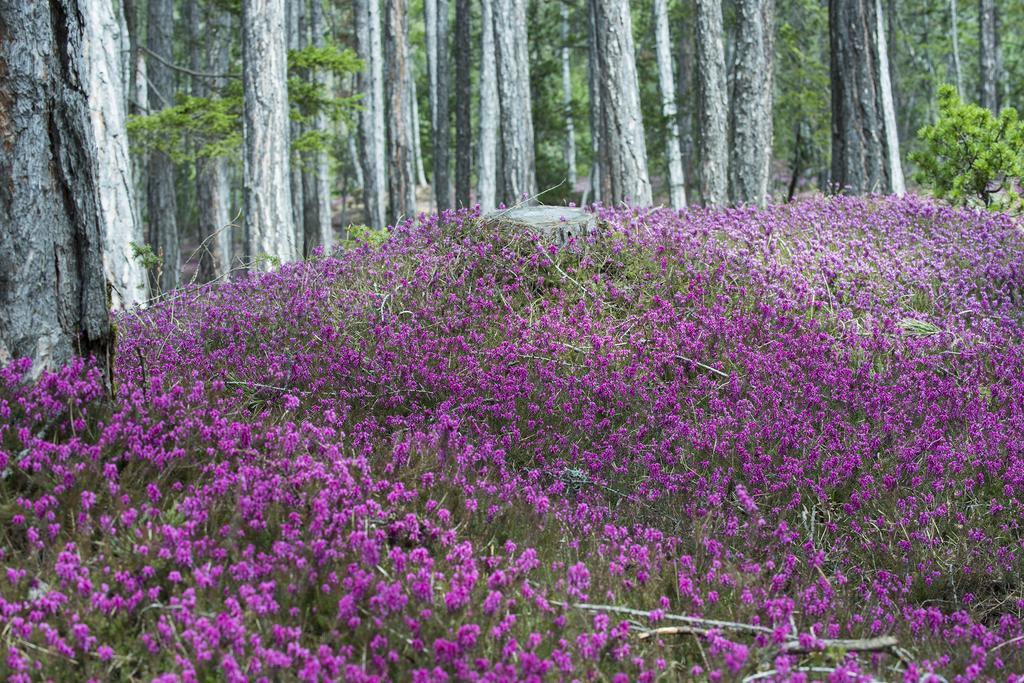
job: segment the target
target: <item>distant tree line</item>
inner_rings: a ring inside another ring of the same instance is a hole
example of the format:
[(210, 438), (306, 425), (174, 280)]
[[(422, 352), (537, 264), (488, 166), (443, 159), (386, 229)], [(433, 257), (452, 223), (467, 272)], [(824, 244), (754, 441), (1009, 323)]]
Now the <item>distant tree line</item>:
[(1024, 7), (1018, 0), (984, 0), (959, 6), (956, 0), (242, 0), (0, 0), (0, 291), (0, 359), (21, 354), (60, 362), (74, 352), (103, 351), (108, 307), (129, 308), (189, 281), (207, 281), (304, 257), (331, 244), (351, 221), (379, 229), (425, 208), (563, 201), (648, 204), (759, 205), (808, 191), (903, 193), (915, 159), (916, 131), (937, 118), (937, 86), (948, 82), (961, 97), (994, 111), (1021, 103), (1024, 77), (1024, 33), (1006, 28), (1024, 25)]

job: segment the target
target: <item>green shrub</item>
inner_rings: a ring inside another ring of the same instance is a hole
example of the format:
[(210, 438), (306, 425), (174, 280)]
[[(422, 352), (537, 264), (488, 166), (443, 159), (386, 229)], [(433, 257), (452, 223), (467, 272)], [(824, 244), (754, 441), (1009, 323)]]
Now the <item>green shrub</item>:
[(917, 133), (924, 146), (921, 151), (911, 154), (911, 159), (920, 167), (914, 179), (932, 190), (935, 195), (958, 205), (982, 206), (990, 210), (1020, 211), (1024, 203), (1020, 181), (1024, 176), (1024, 125), (1018, 119), (1017, 111), (1007, 107), (997, 116), (987, 109), (961, 100), (952, 86), (944, 85), (939, 88), (939, 117), (936, 124), (924, 127)]

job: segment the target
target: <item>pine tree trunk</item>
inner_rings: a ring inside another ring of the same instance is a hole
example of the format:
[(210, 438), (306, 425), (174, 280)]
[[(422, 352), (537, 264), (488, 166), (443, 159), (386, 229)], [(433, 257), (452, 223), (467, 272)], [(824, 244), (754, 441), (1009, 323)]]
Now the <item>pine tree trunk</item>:
[(738, 22), (735, 70), (731, 110), (732, 154), (730, 161), (732, 203), (764, 206), (769, 192), (769, 177), (772, 147), (772, 123), (774, 0), (736, 0)]
[(962, 68), (961, 64), (959, 46), (958, 11), (957, 0), (949, 0), (950, 18), (950, 32), (952, 44), (952, 60), (953, 80), (959, 96), (963, 96)]
[(493, 25), (496, 48), (496, 68), (499, 98), (502, 158), (501, 168), (503, 191), (501, 198), (507, 205), (514, 205), (536, 195), (535, 157), (528, 57), (526, 0), (503, 0), (492, 2)]
[[(334, 241), (332, 222), (331, 197), (332, 174), (327, 150), (318, 150), (308, 153), (307, 168), (303, 168), (304, 228), (304, 256), (308, 256), (314, 247), (319, 246), (329, 249)], [(328, 28), (324, 15), (322, 0), (310, 0), (311, 8), (308, 21), (312, 45), (318, 48), (325, 47), (325, 34)], [(330, 124), (326, 114), (320, 113), (315, 117), (314, 128), (321, 133), (328, 133)], [(329, 92), (333, 92), (333, 78), (327, 73), (313, 73), (312, 77), (320, 81), (324, 81)]]
[(450, 126), (449, 99), (448, 4), (448, 0), (424, 0), (426, 32), (428, 73), (430, 82), (431, 125), (433, 157), (433, 176), (432, 181), (436, 206), (438, 211), (446, 210), (451, 207), (451, 184), (449, 168)]
[(561, 38), (562, 42), (561, 55), (562, 77), (562, 101), (565, 119), (565, 141), (564, 156), (567, 169), (567, 180), (570, 192), (574, 192), (577, 180), (575, 134), (572, 107), (573, 102), (572, 95), (571, 68), (569, 38), (569, 7), (563, 4), (561, 12)]
[(693, 197), (696, 193), (695, 151), (693, 113), (695, 109), (692, 81), (694, 58), (694, 39), (691, 31), (682, 31), (677, 46), (677, 70), (676, 101), (679, 112), (680, 142), (686, 191), (688, 196)]
[(493, 210), (496, 205), (496, 184), (497, 170), (496, 161), (499, 123), (496, 72), (496, 61), (492, 0), (481, 0), (481, 37), (479, 135), (477, 169), (477, 200), (481, 207), (481, 211), (485, 213)]
[(407, 44), (407, 9), (405, 0), (385, 0), (385, 76), (388, 84), (386, 100), (386, 113), (388, 122), (389, 210), (389, 222), (396, 223), (403, 217), (407, 218), (415, 215), (415, 180), (413, 174), (413, 143), (410, 116), (413, 110), (410, 101), (409, 84), (411, 80)]
[[(168, 292), (178, 286), (180, 273), (180, 248), (177, 221), (177, 205), (173, 162), (167, 154), (156, 151), (149, 154), (147, 177), (147, 220), (149, 228), (149, 242), (162, 258), (158, 284), (160, 292)], [(147, 62), (148, 99), (149, 113), (153, 113), (173, 104), (175, 89), (174, 73), (166, 63), (173, 63), (173, 0), (150, 0), (148, 10), (147, 37), (147, 49), (156, 56)]]
[(897, 124), (886, 35), (886, 25), (880, 0), (875, 0), (876, 34), (878, 61), (880, 104), (883, 127), (886, 173), (889, 183), (887, 189), (894, 194), (902, 196), (905, 192), (905, 181), (902, 168)]
[(654, 0), (653, 14), (656, 36), (656, 56), (658, 67), (659, 81), (662, 97), (662, 111), (666, 127), (666, 158), (668, 169), (670, 202), (672, 207), (678, 209), (686, 206), (685, 191), (685, 181), (680, 144), (675, 90), (676, 86), (673, 71), (671, 52), (671, 42), (666, 0)]
[(589, 113), (589, 120), (591, 132), (591, 150), (590, 193), (589, 201), (595, 203), (606, 201), (610, 194), (610, 188), (607, 177), (602, 174), (602, 169), (608, 166), (604, 141), (604, 119), (602, 111), (601, 82), (601, 70), (599, 54), (600, 37), (598, 31), (595, 4), (588, 0), (587, 6), (588, 18), (588, 90), (590, 102)]
[(858, 194), (873, 192), (901, 192), (903, 182), (890, 86), (888, 80), (887, 55), (883, 59), (885, 40), (879, 0), (830, 0), (829, 12), (831, 55), (832, 111), (832, 182), (837, 190)]
[(0, 207), (0, 333), (0, 365), (19, 357), (33, 358), (32, 376), (63, 365), (74, 355), (94, 355), (108, 370), (112, 348), (102, 246), (105, 228), (97, 202), (96, 151), (86, 89), (90, 76), (83, 54), (88, 9), (75, 0), (51, 0), (47, 2), (0, 0)]
[(722, 206), (727, 200), (727, 101), (725, 57), (722, 28), (721, 0), (696, 0), (697, 17), (696, 46), (699, 124), (700, 192), (702, 202), (708, 206)]
[(410, 73), (409, 82), (410, 103), (411, 109), (410, 118), (412, 123), (413, 139), (413, 153), (415, 161), (415, 166), (417, 182), (417, 187), (427, 187), (428, 183), (425, 172), (421, 146), (421, 137), (420, 120), (416, 79), (412, 74), (412, 63), (409, 68)]
[[(305, 201), (303, 189), (303, 172), (301, 158), (290, 151), (292, 159), (290, 176), (293, 226), (295, 231), (295, 241), (296, 255), (300, 257), (305, 254), (305, 222), (304, 213)], [(301, 0), (285, 0), (286, 11), (287, 49), (293, 51), (302, 49), (306, 44), (304, 32), (305, 24), (305, 3)], [(297, 140), (304, 132), (304, 126), (297, 121), (289, 120), (290, 140)]]
[(630, 9), (628, 0), (593, 0), (601, 90), (601, 112), (604, 133), (602, 141), (607, 151), (601, 156), (608, 161), (601, 169), (601, 174), (609, 179), (610, 195), (604, 200), (616, 204), (626, 202), (641, 206), (651, 204), (652, 198), (647, 166), (646, 146), (632, 36)]
[(455, 206), (470, 207), (471, 189), (472, 146), (471, 99), (471, 25), (470, 0), (456, 0), (456, 23), (454, 48), (456, 65), (455, 84), (455, 100), (456, 104), (455, 119), (456, 143), (455, 176)]
[(372, 229), (381, 230), (386, 226), (387, 190), (385, 155), (383, 76), (379, 0), (356, 0), (356, 24), (357, 52), (365, 63), (364, 70), (360, 75), (360, 90), (364, 95), (361, 103), (364, 108), (360, 115), (360, 135), (362, 151), (363, 193), (367, 223)]
[(284, 0), (242, 0), (244, 117), (243, 141), (246, 254), (253, 267), (269, 270), (276, 262), (290, 261), (296, 257), (295, 232), (292, 214), (286, 48), (286, 22)]
[[(221, 157), (196, 159), (196, 191), (198, 232), (201, 243), (199, 259), (200, 279), (208, 281), (227, 276), (231, 266), (233, 236), (230, 211), (230, 188), (228, 176), (228, 159)], [(230, 65), (231, 18), (229, 14), (215, 5), (206, 5), (204, 18), (198, 11), (193, 13), (191, 31), (193, 43), (191, 47), (193, 71), (215, 74), (226, 74)], [(197, 97), (210, 97), (220, 92), (226, 85), (226, 78), (193, 77), (193, 94)], [(192, 5), (198, 5), (197, 0), (191, 0)]]
[(979, 0), (979, 100), (982, 106), (994, 111), (998, 111), (998, 93), (997, 89), (998, 71), (996, 20), (995, 0)]
[(125, 309), (145, 302), (148, 297), (146, 271), (134, 254), (133, 244), (141, 246), (145, 242), (135, 202), (135, 190), (126, 129), (127, 105), (124, 61), (121, 57), (129, 50), (121, 22), (114, 15), (111, 4), (100, 2), (86, 4), (83, 64), (88, 72), (88, 92), (92, 126), (97, 148), (97, 204), (104, 230), (104, 264), (106, 277), (111, 289), (111, 304), (114, 309)]

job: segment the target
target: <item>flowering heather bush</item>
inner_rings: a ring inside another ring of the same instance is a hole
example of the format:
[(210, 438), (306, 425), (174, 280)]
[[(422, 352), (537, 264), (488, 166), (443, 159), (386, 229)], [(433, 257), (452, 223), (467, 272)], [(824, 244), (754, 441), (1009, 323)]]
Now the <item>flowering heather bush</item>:
[(13, 680), (471, 680), (1024, 681), (1024, 233), (1010, 218), (955, 210), (914, 198), (895, 200), (842, 198), (753, 211), (600, 210), (605, 236), (559, 250), (463, 211), (398, 226), (390, 240), (212, 289), (186, 291), (157, 308), (118, 320), (117, 400), (104, 403), (97, 371), (80, 362), (33, 385), (22, 383), (26, 363), (13, 362), (0, 377), (0, 608), (1, 674)]

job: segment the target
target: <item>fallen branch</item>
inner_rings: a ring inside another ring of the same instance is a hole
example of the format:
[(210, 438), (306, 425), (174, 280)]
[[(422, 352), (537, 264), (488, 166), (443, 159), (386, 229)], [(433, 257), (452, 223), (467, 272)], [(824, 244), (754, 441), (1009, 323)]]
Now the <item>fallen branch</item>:
[(691, 363), (699, 367), (716, 374), (726, 379), (730, 378), (729, 374), (723, 371), (690, 358), (681, 355), (677, 355), (676, 358), (683, 361)]
[[(774, 635), (774, 630), (756, 625), (671, 614), (665, 613), (660, 616), (664, 620), (680, 622), (700, 627), (707, 631), (714, 629), (719, 629), (760, 634)], [(625, 607), (587, 603), (578, 603), (572, 604), (553, 600), (551, 604), (596, 612), (609, 612), (649, 618), (651, 612)]]
[(824, 649), (837, 648), (847, 652), (874, 652), (890, 650), (898, 646), (898, 639), (892, 635), (872, 638), (860, 639), (818, 639), (815, 647), (808, 647), (803, 645), (798, 641), (788, 641), (783, 646), (784, 652), (792, 654), (807, 654)]

